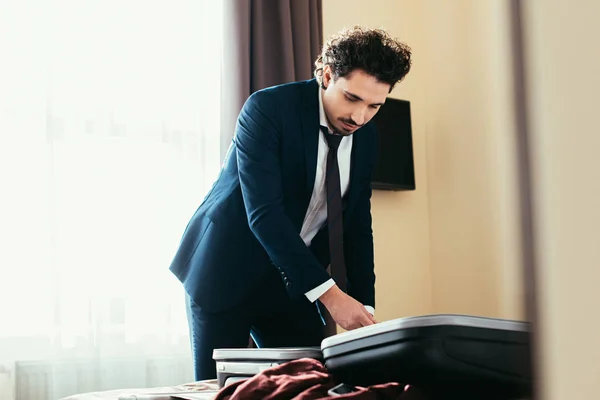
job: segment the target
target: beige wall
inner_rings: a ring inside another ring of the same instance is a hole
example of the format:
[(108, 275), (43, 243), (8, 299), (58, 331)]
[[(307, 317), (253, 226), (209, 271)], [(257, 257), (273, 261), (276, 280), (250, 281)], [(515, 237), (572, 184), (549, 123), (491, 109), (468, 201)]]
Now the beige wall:
[(526, 3), (524, 19), (528, 66), (527, 71), (533, 168), (534, 211), (536, 221), (538, 294), (536, 299), (539, 305), (542, 360), (541, 369), (542, 399), (595, 399), (599, 398), (600, 366), (600, 322), (597, 311), (600, 299), (600, 136), (598, 97), (600, 90), (600, 53), (598, 49), (600, 1), (577, 1), (577, 8), (572, 3), (556, 0), (531, 0)]
[(520, 317), (518, 230), (518, 212), (515, 194), (516, 185), (511, 72), (507, 4), (505, 0), (465, 0), (461, 1), (423, 1), (426, 57), (415, 67), (425, 69), (427, 84), (426, 116), (427, 158), (430, 213), (430, 236), (433, 306), (435, 312), (453, 312), (515, 318)]
[(391, 96), (411, 100), (417, 189), (413, 192), (375, 192), (373, 199), (377, 284), (377, 318), (383, 320), (409, 315), (443, 312), (521, 318), (522, 312), (513, 141), (510, 65), (505, 0), (467, 0), (450, 2), (429, 0), (379, 0), (369, 1), (328, 0), (323, 2), (325, 36), (355, 24), (387, 29), (391, 34), (408, 43), (413, 48), (413, 69), (405, 80), (393, 91)]

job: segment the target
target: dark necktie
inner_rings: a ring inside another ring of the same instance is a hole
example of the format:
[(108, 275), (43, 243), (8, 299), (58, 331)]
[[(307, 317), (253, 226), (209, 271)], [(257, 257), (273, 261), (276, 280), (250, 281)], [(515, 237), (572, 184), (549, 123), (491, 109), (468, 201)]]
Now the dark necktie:
[(327, 201), (327, 218), (329, 238), (330, 258), (331, 276), (341, 290), (345, 292), (346, 286), (346, 272), (344, 256), (343, 233), (343, 214), (339, 167), (338, 165), (337, 152), (343, 136), (330, 134), (326, 127), (320, 126), (328, 142), (329, 150), (327, 158), (326, 175)]

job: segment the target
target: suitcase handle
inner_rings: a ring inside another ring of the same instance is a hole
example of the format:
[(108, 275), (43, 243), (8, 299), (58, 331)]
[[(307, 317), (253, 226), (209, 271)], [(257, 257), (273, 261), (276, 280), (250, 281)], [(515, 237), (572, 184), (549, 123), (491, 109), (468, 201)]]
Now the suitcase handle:
[(217, 362), (217, 372), (221, 373), (225, 373), (248, 374), (255, 375), (255, 374), (271, 367), (279, 365), (280, 364), (276, 362), (264, 363), (256, 363), (252, 364), (240, 362)]

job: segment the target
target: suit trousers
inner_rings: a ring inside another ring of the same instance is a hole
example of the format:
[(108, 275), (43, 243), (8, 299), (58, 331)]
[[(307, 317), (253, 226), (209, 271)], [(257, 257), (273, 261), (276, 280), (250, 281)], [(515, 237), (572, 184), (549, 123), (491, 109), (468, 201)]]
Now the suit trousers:
[(291, 300), (277, 271), (274, 267), (273, 270), (243, 303), (225, 311), (216, 313), (209, 312), (194, 302), (188, 294), (186, 304), (194, 366), (195, 380), (216, 379), (216, 366), (212, 356), (213, 350), (219, 348), (247, 348), (251, 337), (259, 348), (304, 347), (320, 346), (327, 332), (324, 322), (323, 305), (318, 302), (312, 303), (304, 296), (295, 300)]

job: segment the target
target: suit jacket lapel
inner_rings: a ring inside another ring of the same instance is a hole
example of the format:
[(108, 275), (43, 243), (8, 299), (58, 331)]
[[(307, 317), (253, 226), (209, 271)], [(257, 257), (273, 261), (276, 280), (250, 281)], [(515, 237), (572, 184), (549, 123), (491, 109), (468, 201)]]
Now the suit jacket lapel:
[(318, 86), (316, 80), (312, 80), (307, 84), (303, 99), (302, 122), (302, 132), (304, 144), (306, 177), (306, 206), (308, 207), (313, 190), (315, 178), (318, 151), (319, 129), (319, 117), (318, 92)]

